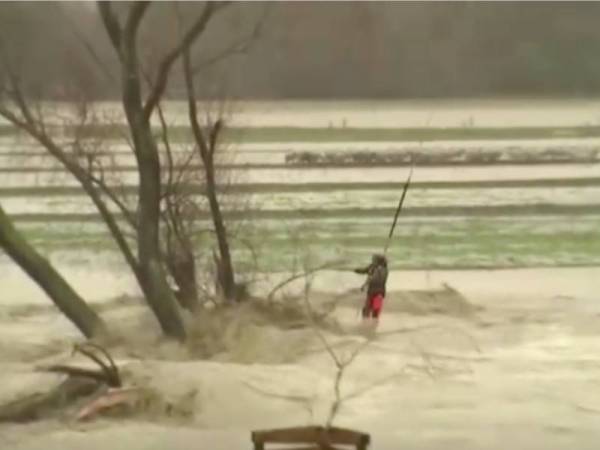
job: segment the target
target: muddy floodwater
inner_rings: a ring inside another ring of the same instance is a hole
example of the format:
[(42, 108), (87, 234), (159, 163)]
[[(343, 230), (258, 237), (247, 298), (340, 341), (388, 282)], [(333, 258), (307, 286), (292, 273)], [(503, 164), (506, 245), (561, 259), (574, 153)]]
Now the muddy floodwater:
[[(595, 449), (600, 438), (599, 351), (600, 301), (597, 292), (598, 269), (540, 269), (497, 271), (394, 272), (377, 339), (358, 357), (345, 377), (341, 391), (352, 396), (339, 411), (338, 424), (371, 432), (374, 449), (391, 450), (404, 446), (417, 449), (459, 448)], [(229, 339), (229, 350), (211, 360), (180, 360), (175, 349), (168, 357), (153, 350), (141, 359), (116, 349), (119, 361), (133, 373), (144, 373), (165, 390), (182, 393), (194, 386), (198, 391), (193, 420), (181, 424), (166, 419), (102, 421), (68, 426), (63, 420), (26, 425), (0, 425), (1, 448), (73, 450), (81, 448), (188, 449), (200, 442), (217, 449), (249, 448), (249, 430), (322, 421), (332, 400), (333, 364), (310, 330), (283, 331), (274, 325), (257, 327), (249, 317)], [(3, 365), (0, 401), (49, 382), (47, 377), (33, 372), (35, 365), (48, 360), (69, 360), (68, 347), (77, 334), (70, 324), (53, 311), (2, 302), (0, 306), (0, 337)], [(325, 335), (341, 352), (348, 351), (365, 339), (357, 330), (358, 294), (348, 292), (334, 314), (346, 332)], [(143, 309), (133, 300), (104, 308), (103, 315), (133, 332), (145, 324)], [(336, 286), (357, 287), (361, 280), (354, 274), (327, 272), (314, 280), (315, 298), (325, 299), (335, 294)], [(398, 289), (414, 291), (438, 290), (446, 283), (464, 296), (459, 302), (450, 295), (419, 304)], [(98, 307), (104, 302), (94, 294), (99, 284), (92, 279), (86, 291)], [(31, 301), (41, 306), (43, 297), (30, 294)], [(416, 328), (412, 333), (393, 334), (401, 328)], [(427, 357), (429, 373), (418, 369)]]
[[(597, 450), (600, 438), (600, 162), (569, 164), (547, 162), (529, 165), (519, 164), (415, 167), (404, 210), (389, 249), (390, 266), (389, 291), (376, 335), (345, 373), (340, 389), (345, 399), (333, 423), (371, 433), (373, 450), (422, 449)], [(0, 450), (16, 450), (148, 450), (208, 448), (219, 450), (251, 449), (250, 430), (324, 422), (332, 404), (335, 367), (319, 336), (306, 324), (287, 326), (265, 317), (255, 302), (242, 305), (231, 316), (208, 308), (197, 316), (183, 315), (195, 337), (184, 348), (162, 339), (136, 284), (93, 207), (77, 187), (77, 182), (45, 157), (42, 147), (21, 136), (0, 137), (0, 203), (29, 241), (45, 255), (81, 295), (104, 317), (119, 337), (111, 347), (129, 382), (148, 384), (170, 398), (187, 398), (185, 421), (161, 414), (75, 423), (67, 412), (50, 420), (26, 424), (0, 424)], [(263, 297), (294, 270), (299, 258), (315, 265), (334, 260), (341, 262), (332, 270), (319, 272), (312, 280), (308, 300), (317, 308), (335, 306), (321, 335), (342, 355), (365, 343), (368, 335), (357, 319), (363, 279), (351, 271), (384, 246), (393, 213), (409, 170), (408, 165), (351, 167), (285, 166), (289, 152), (369, 152), (387, 154), (409, 149), (427, 152), (474, 148), (488, 151), (553, 150), (575, 152), (600, 148), (600, 138), (561, 138), (415, 142), (236, 142), (222, 164), (235, 165), (223, 172), (234, 186), (221, 197), (229, 227), (241, 229), (252, 250), (235, 244), (231, 255), (256, 297)], [(383, 128), (574, 127), (600, 126), (600, 100), (450, 100), (439, 102), (249, 102), (231, 106), (233, 125), (268, 127), (274, 126)], [(73, 343), (82, 339), (75, 328), (58, 313), (41, 290), (5, 255), (0, 253), (0, 405), (59, 383), (60, 376), (39, 372), (39, 366), (80, 361), (70, 355)], [(111, 137), (104, 157), (115, 165), (106, 177), (130, 192), (138, 185), (133, 158), (125, 143)], [(278, 293), (276, 307), (304, 291), (302, 279)], [(185, 123), (185, 104), (171, 103), (164, 106), (175, 122)], [(213, 244), (199, 233), (193, 244), (204, 250)], [(116, 104), (99, 104), (100, 108), (116, 111)], [(197, 223), (204, 227), (208, 219), (204, 212)]]

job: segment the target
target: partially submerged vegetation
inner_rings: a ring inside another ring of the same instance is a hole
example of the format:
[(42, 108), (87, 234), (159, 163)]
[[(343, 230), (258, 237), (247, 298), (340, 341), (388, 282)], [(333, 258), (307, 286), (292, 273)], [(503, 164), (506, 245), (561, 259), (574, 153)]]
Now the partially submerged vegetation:
[(600, 162), (600, 147), (592, 146), (584, 146), (570, 147), (565, 145), (540, 149), (530, 149), (514, 145), (507, 148), (488, 149), (483, 146), (479, 148), (463, 148), (459, 146), (449, 149), (422, 149), (417, 147), (412, 149), (402, 149), (391, 152), (382, 153), (373, 151), (295, 151), (286, 154), (285, 160), (287, 165), (292, 166), (328, 167), (363, 166), (403, 166), (414, 164), (421, 166), (461, 166), (504, 165), (563, 164), (591, 164)]
[[(172, 11), (178, 27), (184, 31), (150, 69), (140, 51), (139, 34), (152, 3), (147, 2), (136, 3), (118, 12), (109, 1), (97, 4), (100, 19), (114, 52), (113, 57), (123, 77), (116, 83), (122, 95), (121, 109), (125, 120), (118, 123), (119, 136), (129, 148), (135, 160), (135, 170), (139, 183), (133, 196), (119, 191), (119, 180), (114, 178), (102, 157), (106, 137), (88, 133), (100, 122), (88, 99), (85, 85), (76, 85), (65, 97), (70, 100), (78, 98), (78, 102), (71, 103), (67, 115), (46, 106), (43, 94), (31, 88), (29, 74), (20, 71), (13, 52), (7, 52), (3, 41), (0, 62), (6, 81), (0, 88), (0, 116), (13, 127), (33, 140), (87, 195), (157, 320), (162, 332), (170, 338), (185, 342), (186, 330), (180, 308), (192, 311), (198, 307), (195, 255), (189, 239), (189, 217), (198, 205), (178, 189), (181, 182), (187, 180), (193, 170), (185, 170), (197, 154), (202, 163), (201, 168), (195, 167), (195, 175), (204, 182), (210, 220), (218, 248), (207, 250), (213, 254), (214, 293), (229, 303), (241, 300), (243, 287), (236, 284), (233, 263), (230, 256), (229, 239), (216, 190), (215, 156), (224, 126), (219, 110), (214, 118), (210, 110), (198, 111), (195, 89), (197, 71), (190, 49), (227, 3), (210, 2), (197, 7), (190, 22), (177, 7)], [(10, 256), (48, 295), (67, 315), (87, 338), (95, 337), (97, 333), (85, 324), (89, 309), (64, 278), (23, 239), (9, 216), (4, 214), (0, 223), (3, 238), (0, 242)], [(182, 166), (176, 167), (171, 148), (172, 130), (162, 111), (161, 105), (174, 64), (181, 61), (185, 74), (189, 125), (193, 131), (193, 144)], [(157, 136), (152, 127), (152, 118), (158, 118), (161, 128)]]

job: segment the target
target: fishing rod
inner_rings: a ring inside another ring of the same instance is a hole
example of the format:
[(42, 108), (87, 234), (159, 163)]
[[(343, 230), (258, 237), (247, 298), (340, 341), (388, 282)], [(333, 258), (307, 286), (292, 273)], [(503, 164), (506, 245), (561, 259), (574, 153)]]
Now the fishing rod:
[(403, 187), (403, 191), (396, 210), (391, 228), (390, 229), (388, 237), (384, 249), (384, 255), (387, 255), (387, 253), (399, 215), (402, 209), (403, 204), (410, 184), (413, 172), (414, 164), (415, 163), (411, 164), (409, 175)]

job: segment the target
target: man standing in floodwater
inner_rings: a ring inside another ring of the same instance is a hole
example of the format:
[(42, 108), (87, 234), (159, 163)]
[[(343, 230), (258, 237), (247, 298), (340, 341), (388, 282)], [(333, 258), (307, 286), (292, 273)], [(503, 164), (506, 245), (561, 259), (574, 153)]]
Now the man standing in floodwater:
[(388, 275), (387, 260), (384, 255), (374, 254), (372, 257), (372, 262), (367, 267), (355, 269), (354, 272), (358, 274), (367, 274), (367, 279), (365, 284), (367, 287), (367, 295), (365, 303), (362, 309), (362, 315), (363, 319), (372, 318), (376, 320), (379, 318), (386, 292), (386, 284)]

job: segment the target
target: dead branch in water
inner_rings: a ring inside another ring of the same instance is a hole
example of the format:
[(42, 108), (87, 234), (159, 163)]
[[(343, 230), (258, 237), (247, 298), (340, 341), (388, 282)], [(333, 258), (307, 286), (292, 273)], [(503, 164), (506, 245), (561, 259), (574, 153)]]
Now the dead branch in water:
[[(122, 387), (122, 382), (119, 371), (113, 359), (106, 349), (97, 344), (89, 343), (78, 345), (74, 346), (74, 352), (78, 352), (95, 362), (101, 369), (103, 376), (103, 381), (110, 387)], [(108, 360), (108, 365), (104, 362), (95, 354), (90, 349), (94, 349), (102, 353), (104, 357)]]
[[(109, 352), (102, 346), (92, 343), (87, 343), (74, 346), (73, 353), (80, 353), (95, 363), (100, 368), (92, 369), (83, 367), (58, 364), (38, 368), (43, 372), (58, 373), (68, 375), (65, 380), (45, 393), (34, 393), (0, 406), (0, 422), (25, 422), (52, 417), (81, 398), (93, 397), (91, 402), (85, 404), (76, 416), (77, 420), (83, 419), (101, 410), (126, 402), (130, 400), (129, 389), (122, 389), (122, 381), (118, 367)], [(103, 361), (101, 355), (108, 361)]]
[[(334, 363), (336, 370), (333, 382), (333, 388), (334, 398), (330, 406), (328, 415), (325, 422), (325, 428), (330, 429), (344, 402), (359, 397), (372, 389), (387, 383), (400, 376), (404, 375), (410, 370), (422, 372), (433, 378), (441, 368), (437, 367), (434, 363), (434, 356), (426, 351), (415, 343), (413, 343), (424, 365), (406, 363), (396, 373), (386, 376), (348, 394), (342, 396), (341, 385), (347, 370), (361, 353), (375, 341), (376, 333), (369, 333), (366, 339), (351, 350), (347, 356), (343, 357), (335, 351), (334, 346), (327, 339), (315, 321), (315, 314), (310, 301), (311, 277), (315, 272), (304, 270), (305, 283), (304, 290), (304, 302), (310, 326)], [(421, 330), (428, 327), (403, 328), (384, 333), (386, 335), (408, 333)]]
[(87, 377), (71, 376), (57, 386), (44, 393), (36, 392), (14, 400), (6, 404), (0, 406), (0, 422), (19, 423), (24, 423), (47, 418), (54, 416), (65, 407), (82, 397), (86, 397), (92, 395), (98, 391), (100, 385), (96, 380)]
[(277, 284), (270, 292), (267, 296), (268, 302), (272, 301), (275, 294), (277, 292), (287, 285), (296, 280), (308, 277), (320, 271), (331, 269), (340, 265), (340, 261), (334, 261), (332, 262), (328, 262), (313, 268), (307, 269), (301, 272), (294, 274)]
[(75, 367), (66, 365), (52, 365), (45, 367), (41, 368), (44, 372), (59, 373), (67, 375), (70, 377), (76, 377), (85, 378), (89, 379), (94, 380), (99, 383), (106, 383), (106, 376), (104, 372), (96, 370), (79, 367)]

